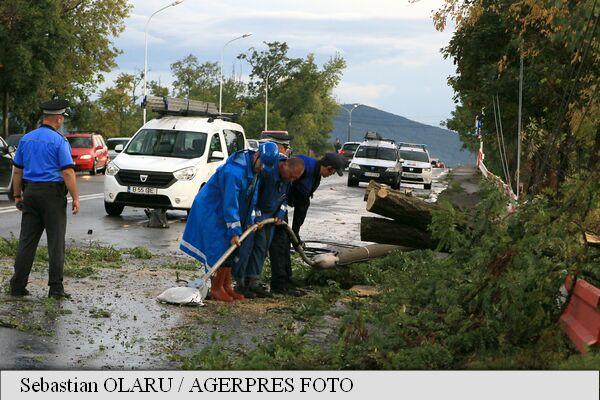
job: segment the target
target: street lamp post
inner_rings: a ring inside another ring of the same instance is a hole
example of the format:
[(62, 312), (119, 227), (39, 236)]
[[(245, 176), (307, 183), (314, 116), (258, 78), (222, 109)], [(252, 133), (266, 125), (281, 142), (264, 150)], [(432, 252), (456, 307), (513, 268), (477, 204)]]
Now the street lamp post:
[(349, 142), (351, 139), (351, 132), (352, 116), (352, 112), (361, 105), (359, 104), (354, 104), (350, 110), (340, 105), (341, 108), (348, 112), (349, 118), (348, 126), (347, 141)]
[(223, 59), (225, 47), (232, 42), (243, 38), (246, 38), (252, 35), (251, 33), (247, 33), (243, 35), (242, 35), (231, 40), (224, 44), (221, 50), (220, 71), (220, 75), (219, 96), (219, 114), (221, 114), (222, 110), (222, 101), (223, 79)]
[[(148, 27), (151, 20), (155, 15), (164, 10), (170, 7), (175, 6), (183, 2), (185, 0), (177, 0), (161, 8), (153, 13), (148, 19), (145, 26), (145, 35), (144, 66), (144, 72), (143, 76), (144, 80), (143, 85), (143, 94), (145, 99), (147, 92), (147, 79), (148, 59), (147, 55), (148, 51), (148, 43), (147, 39), (148, 31)], [(144, 106), (143, 111), (143, 123), (146, 124), (146, 109)]]
[(268, 80), (271, 73), (278, 66), (279, 62), (279, 60), (267, 73), (265, 83), (265, 121), (265, 126), (264, 130), (267, 131), (268, 129)]

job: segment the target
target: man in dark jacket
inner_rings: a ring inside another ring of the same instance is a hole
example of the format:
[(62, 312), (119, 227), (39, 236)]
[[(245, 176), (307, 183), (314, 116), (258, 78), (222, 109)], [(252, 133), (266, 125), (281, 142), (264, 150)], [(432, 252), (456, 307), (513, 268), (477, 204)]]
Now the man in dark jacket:
[[(345, 163), (342, 157), (334, 153), (328, 153), (319, 160), (303, 155), (298, 155), (304, 162), (304, 172), (300, 178), (292, 183), (288, 197), (288, 205), (294, 207), (294, 214), (292, 228), (296, 235), (300, 240), (299, 231), (305, 220), (312, 196), (319, 186), (322, 178), (329, 177), (336, 172), (342, 177)], [(291, 288), (292, 276), (290, 250), (290, 240), (284, 228), (275, 226), (272, 242), (269, 251), (271, 263), (271, 291), (275, 293), (298, 295), (301, 294)]]

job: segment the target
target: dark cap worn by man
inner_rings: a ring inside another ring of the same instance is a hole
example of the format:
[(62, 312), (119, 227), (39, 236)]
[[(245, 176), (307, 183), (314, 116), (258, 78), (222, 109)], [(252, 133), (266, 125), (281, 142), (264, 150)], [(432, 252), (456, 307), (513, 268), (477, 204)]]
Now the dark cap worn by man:
[(14, 274), (10, 281), (10, 295), (23, 296), (29, 293), (26, 288), (34, 258), (41, 235), (46, 229), (49, 258), (49, 297), (60, 298), (71, 297), (64, 291), (63, 282), (66, 224), (67, 188), (71, 195), (73, 214), (77, 214), (79, 210), (79, 198), (69, 142), (58, 131), (64, 122), (68, 105), (67, 100), (50, 100), (39, 105), (43, 112), (43, 121), (40, 127), (28, 133), (21, 138), (13, 160), (13, 188), (16, 205), (22, 213), (20, 237), (14, 268)]
[(343, 171), (345, 166), (345, 162), (344, 158), (336, 153), (327, 153), (321, 158), (320, 163), (322, 166), (329, 167), (335, 170), (339, 176), (343, 176)]

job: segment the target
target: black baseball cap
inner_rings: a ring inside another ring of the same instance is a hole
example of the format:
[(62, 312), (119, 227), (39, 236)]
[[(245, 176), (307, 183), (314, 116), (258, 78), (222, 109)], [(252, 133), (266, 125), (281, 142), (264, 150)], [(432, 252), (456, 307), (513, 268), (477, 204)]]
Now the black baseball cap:
[(345, 159), (336, 153), (326, 153), (320, 161), (320, 164), (327, 167), (332, 167), (335, 169), (339, 176), (343, 176), (343, 170), (346, 164)]

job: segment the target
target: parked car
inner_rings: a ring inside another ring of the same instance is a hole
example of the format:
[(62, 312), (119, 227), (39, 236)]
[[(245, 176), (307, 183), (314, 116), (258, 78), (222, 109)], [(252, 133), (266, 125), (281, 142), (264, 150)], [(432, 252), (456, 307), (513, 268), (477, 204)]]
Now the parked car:
[(402, 161), (401, 185), (423, 184), (424, 189), (431, 189), (432, 179), (432, 165), (430, 157), (425, 144), (401, 143), (398, 145)]
[(132, 138), (119, 156), (108, 165), (104, 186), (104, 201), (106, 214), (113, 216), (119, 216), (126, 206), (146, 208), (189, 210), (197, 193), (219, 167), (224, 163), (228, 156), (239, 150), (246, 148), (247, 144), (243, 128), (238, 124), (219, 117), (206, 116), (176, 115), (170, 113), (145, 123)]
[(9, 146), (12, 146), (16, 149), (18, 147), (20, 140), (24, 135), (25, 134), (12, 134), (10, 135), (9, 135), (6, 141), (7, 142)]
[(10, 145), (0, 136), (0, 194), (6, 194), (11, 202), (13, 201), (12, 182), (12, 162), (14, 155), (15, 147)]
[(70, 144), (71, 148), (71, 153), (76, 171), (89, 171), (91, 175), (95, 175), (100, 172), (105, 172), (107, 166), (110, 161), (108, 153), (108, 148), (102, 136), (95, 132), (69, 132), (66, 137)]
[(402, 164), (399, 155), (398, 150), (394, 141), (389, 139), (384, 139), (376, 133), (368, 132), (365, 138), (366, 140), (359, 145), (349, 166), (347, 185), (351, 187), (358, 186), (359, 182), (367, 182), (372, 180), (389, 185), (396, 190), (400, 184), (400, 173)]
[(361, 142), (347, 142), (343, 144), (341, 148), (338, 152), (338, 154), (345, 158), (346, 162), (346, 166), (347, 168), (353, 158), (356, 150), (359, 146)]
[[(110, 160), (114, 160), (119, 153), (124, 149), (131, 138), (127, 137), (120, 137), (116, 138), (109, 138), (105, 141), (108, 148), (108, 154)], [(121, 146), (117, 148), (120, 144)]]

